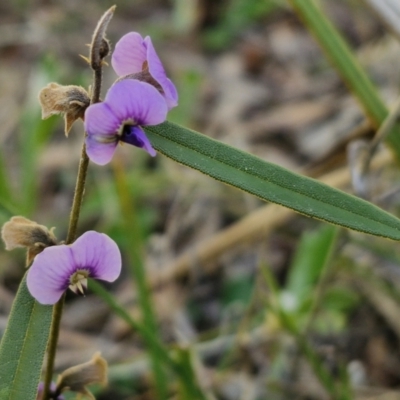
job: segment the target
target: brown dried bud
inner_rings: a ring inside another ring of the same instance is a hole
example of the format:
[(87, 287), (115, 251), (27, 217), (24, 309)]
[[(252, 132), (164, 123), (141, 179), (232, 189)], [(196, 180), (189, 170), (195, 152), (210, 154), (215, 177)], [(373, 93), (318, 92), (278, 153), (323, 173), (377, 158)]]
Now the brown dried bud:
[(106, 11), (100, 19), (95, 29), (90, 47), (90, 54), (88, 60), (93, 70), (97, 70), (101, 68), (104, 62), (104, 58), (109, 54), (110, 50), (110, 45), (106, 37), (106, 30), (111, 19), (114, 13), (116, 7), (114, 4), (110, 9)]
[(13, 216), (11, 220), (5, 223), (2, 228), (1, 234), (6, 246), (6, 250), (11, 250), (18, 247), (26, 247), (28, 250), (27, 261), (29, 265), (33, 258), (47, 247), (52, 246), (57, 244), (57, 240), (53, 232), (54, 228), (49, 230), (48, 228), (35, 222), (20, 216)]
[(104, 37), (103, 36), (99, 50), (99, 55), (101, 59), (103, 59), (109, 55), (111, 48), (109, 41)]
[(79, 118), (84, 119), (84, 114), (86, 109), (90, 104), (90, 99), (86, 90), (82, 87), (73, 85), (64, 86), (53, 82), (49, 84), (39, 92), (39, 99), (42, 109), (42, 119), (45, 119), (55, 114), (64, 114), (65, 126), (65, 134), (67, 137), (73, 123)]
[(97, 383), (103, 385), (107, 384), (107, 376), (108, 366), (106, 360), (100, 356), (100, 352), (96, 352), (90, 361), (75, 366), (67, 369), (59, 375), (56, 386), (57, 386), (56, 393), (59, 394), (66, 390), (73, 391), (85, 395), (89, 398), (95, 400), (95, 397), (90, 393), (86, 387), (86, 385)]

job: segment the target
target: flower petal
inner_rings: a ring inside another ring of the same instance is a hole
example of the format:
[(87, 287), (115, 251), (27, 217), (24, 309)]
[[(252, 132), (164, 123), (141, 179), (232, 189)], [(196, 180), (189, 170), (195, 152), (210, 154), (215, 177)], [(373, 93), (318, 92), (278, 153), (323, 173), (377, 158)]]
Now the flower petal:
[(121, 270), (121, 255), (117, 245), (109, 236), (93, 231), (88, 231), (76, 240), (71, 246), (72, 255), (76, 269), (88, 269), (90, 277), (112, 282), (119, 277)]
[(122, 135), (120, 139), (123, 142), (131, 144), (135, 146), (143, 149), (149, 153), (153, 158), (156, 154), (156, 153), (145, 133), (141, 127), (137, 126), (127, 126), (124, 130)]
[(105, 102), (92, 105), (86, 110), (85, 117), (85, 129), (88, 134), (86, 141), (86, 151), (89, 158), (95, 163), (100, 165), (104, 165), (111, 161), (118, 142), (117, 131), (122, 123)]
[(124, 76), (142, 71), (143, 64), (146, 60), (146, 48), (143, 42), (142, 36), (138, 33), (134, 32), (130, 32), (124, 36), (116, 43), (111, 62), (114, 70), (120, 76)]
[(55, 304), (61, 297), (64, 291), (68, 288), (69, 282), (69, 278), (74, 271), (74, 263), (70, 247), (66, 245), (59, 245), (46, 248), (39, 254), (35, 258), (28, 272), (27, 279), (27, 287), (32, 296), (41, 304)]
[(103, 102), (104, 103), (97, 103), (90, 106), (86, 109), (85, 116), (85, 120), (84, 124), (86, 132), (90, 135), (98, 134), (102, 135), (107, 134), (112, 134), (116, 133), (121, 123), (116, 115), (115, 115), (107, 104)]
[(164, 88), (166, 103), (167, 101), (168, 110), (170, 110), (178, 105), (178, 94), (177, 90), (175, 86), (171, 80), (167, 78), (163, 87)]
[(144, 42), (147, 48), (147, 60), (151, 76), (160, 84), (163, 89), (166, 101), (167, 101), (168, 109), (170, 109), (176, 106), (178, 101), (178, 95), (175, 86), (170, 79), (168, 79), (165, 71), (161, 61), (158, 56), (152, 43), (151, 39), (148, 35), (144, 40)]
[(105, 98), (105, 102), (111, 110), (113, 114), (117, 116), (121, 122), (131, 119), (138, 125), (156, 125), (165, 121), (168, 110), (165, 100), (159, 92), (150, 84), (131, 79), (125, 79), (114, 84), (109, 90)]
[(113, 156), (117, 146), (118, 140), (116, 135), (115, 137), (115, 141), (107, 141), (108, 137), (100, 135), (88, 135), (86, 138), (86, 152), (90, 160), (95, 163), (99, 165), (104, 165), (110, 162)]

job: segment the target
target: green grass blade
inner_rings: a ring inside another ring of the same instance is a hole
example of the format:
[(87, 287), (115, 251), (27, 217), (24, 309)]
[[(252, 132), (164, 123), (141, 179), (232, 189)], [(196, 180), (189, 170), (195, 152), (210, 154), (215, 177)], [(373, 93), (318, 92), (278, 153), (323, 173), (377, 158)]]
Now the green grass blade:
[(206, 400), (207, 398), (200, 390), (197, 385), (197, 380), (195, 372), (195, 359), (194, 361), (195, 355), (190, 347), (184, 348), (179, 348), (175, 350), (175, 357), (176, 361), (180, 366), (181, 370), (185, 370), (187, 373), (187, 377), (184, 382), (180, 384), (180, 387), (178, 391), (179, 395), (178, 398), (185, 400)]
[(188, 393), (192, 393), (192, 400), (205, 400), (201, 390), (197, 387), (197, 383), (193, 377), (192, 371), (187, 369), (180, 361), (172, 357), (168, 349), (160, 343), (158, 338), (151, 329), (142, 323), (136, 320), (126, 311), (124, 307), (119, 304), (111, 293), (105, 289), (102, 285), (95, 280), (90, 279), (89, 288), (106, 302), (109, 307), (135, 331), (150, 344), (153, 349), (156, 349), (159, 359), (162, 364), (171, 368), (176, 373), (180, 380), (182, 385)]
[(6, 330), (0, 344), (0, 399), (5, 400), (35, 400), (37, 388), (40, 378), (44, 356), (45, 355), (52, 316), (52, 306), (45, 306), (40, 304), (34, 300), (27, 289), (25, 276), (21, 282), (17, 295), (14, 301)]
[(328, 186), (313, 179), (299, 175), (276, 165), (264, 161), (252, 155), (175, 124), (166, 122), (161, 125), (146, 127), (146, 132), (152, 144), (158, 151), (180, 163), (195, 169), (213, 178), (257, 196), (264, 200), (276, 203), (294, 210), (302, 214), (354, 230), (393, 239), (400, 240), (400, 220), (370, 203)]
[[(326, 17), (314, 0), (289, 0), (291, 5), (307, 27), (316, 38), (346, 84), (351, 91), (359, 101), (373, 125), (377, 128), (383, 123), (389, 112), (379, 95), (377, 89), (368, 77), (363, 68), (355, 57), (348, 45), (337, 30)], [(398, 122), (392, 129), (387, 137), (387, 142), (394, 152), (399, 160), (400, 158), (400, 125)]]
[[(123, 168), (116, 162), (114, 162), (115, 179), (118, 198), (123, 220), (122, 228), (127, 241), (126, 246), (129, 258), (128, 264), (129, 270), (137, 288), (139, 304), (141, 309), (143, 321), (146, 326), (159, 341), (161, 346), (161, 339), (159, 339), (159, 332), (152, 299), (151, 292), (147, 283), (146, 271), (142, 256), (143, 246), (143, 230), (137, 218), (136, 201), (130, 194), (129, 187), (126, 174)], [(154, 341), (150, 341), (145, 337), (152, 363), (157, 393), (157, 398), (163, 399), (168, 397), (168, 377), (163, 365), (160, 361), (159, 346), (154, 346)]]
[(298, 302), (304, 301), (312, 292), (314, 286), (319, 280), (331, 255), (333, 247), (337, 237), (338, 228), (329, 225), (325, 225), (314, 231), (303, 234), (290, 267), (285, 287), (286, 290), (293, 294)]
[(274, 275), (266, 265), (263, 265), (261, 269), (262, 276), (271, 293), (266, 300), (266, 307), (269, 312), (274, 314), (278, 319), (280, 324), (286, 332), (292, 335), (296, 342), (298, 347), (305, 357), (313, 370), (315, 375), (332, 399), (345, 400), (349, 400), (353, 398), (349, 393), (347, 385), (338, 385), (334, 376), (326, 366), (320, 356), (309, 343), (306, 337), (298, 326), (297, 317), (286, 312), (282, 307), (280, 303), (277, 299), (279, 295), (279, 287)]

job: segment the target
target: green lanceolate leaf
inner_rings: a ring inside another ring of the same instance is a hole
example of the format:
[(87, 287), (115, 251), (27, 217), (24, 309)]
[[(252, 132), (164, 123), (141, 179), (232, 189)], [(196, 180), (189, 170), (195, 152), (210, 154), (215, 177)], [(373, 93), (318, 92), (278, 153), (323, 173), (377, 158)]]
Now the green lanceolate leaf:
[(294, 210), (302, 214), (354, 230), (393, 239), (400, 240), (400, 220), (388, 213), (368, 202), (328, 186), (318, 181), (292, 172), (277, 165), (266, 162), (259, 158), (207, 137), (194, 131), (169, 122), (154, 126), (146, 127), (146, 132), (154, 148), (165, 155), (180, 163), (195, 169), (215, 179), (238, 188), (254, 195), (264, 200), (276, 203)]
[(6, 330), (0, 344), (0, 400), (35, 400), (37, 388), (40, 378), (44, 356), (47, 344), (52, 315), (52, 306), (45, 306), (40, 304), (34, 300), (27, 289), (25, 276), (22, 281), (15, 299), (13, 305)]

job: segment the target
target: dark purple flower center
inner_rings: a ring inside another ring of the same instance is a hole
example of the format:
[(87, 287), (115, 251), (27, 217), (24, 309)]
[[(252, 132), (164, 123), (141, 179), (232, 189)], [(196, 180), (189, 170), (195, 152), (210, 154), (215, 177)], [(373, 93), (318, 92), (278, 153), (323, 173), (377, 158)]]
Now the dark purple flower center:
[(153, 77), (150, 73), (147, 66), (146, 68), (148, 69), (144, 69), (142, 71), (124, 76), (119, 77), (115, 82), (116, 83), (126, 79), (130, 79), (137, 80), (150, 84), (156, 88), (162, 95), (164, 95), (164, 91), (162, 87)]
[(120, 136), (119, 140), (123, 142), (128, 143), (137, 147), (142, 148), (144, 147), (144, 142), (138, 137), (137, 133), (137, 129), (138, 129), (136, 125), (125, 124), (123, 127), (121, 136)]

